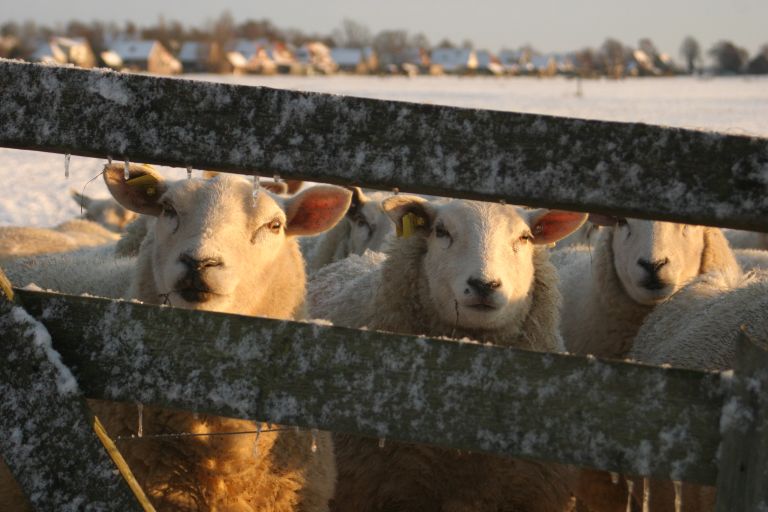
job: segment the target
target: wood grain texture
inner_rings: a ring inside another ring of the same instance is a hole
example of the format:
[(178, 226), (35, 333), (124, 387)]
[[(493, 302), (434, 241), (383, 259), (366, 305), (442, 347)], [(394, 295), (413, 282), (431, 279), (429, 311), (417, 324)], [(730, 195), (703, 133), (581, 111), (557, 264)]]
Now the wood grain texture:
[(127, 486), (120, 476), (91, 428), (92, 417), (80, 392), (65, 385), (61, 370), (54, 365), (42, 347), (33, 321), (17, 306), (0, 296), (0, 454), (10, 469), (34, 510), (46, 511), (107, 510), (141, 510)]
[(720, 441), (719, 424), (722, 405), (720, 374), (653, 367), (627, 363), (349, 329), (61, 295), (17, 290), (22, 302), (51, 332), (57, 346), (88, 397), (139, 402), (152, 405), (471, 450), (550, 460), (615, 471), (712, 484), (716, 477), (715, 452)]
[(185, 80), (31, 64), (0, 60), (0, 146), (116, 159), (250, 174), (254, 173), (342, 184), (358, 184), (370, 187), (521, 204), (768, 231), (768, 139), (628, 123), (606, 122), (377, 100)]

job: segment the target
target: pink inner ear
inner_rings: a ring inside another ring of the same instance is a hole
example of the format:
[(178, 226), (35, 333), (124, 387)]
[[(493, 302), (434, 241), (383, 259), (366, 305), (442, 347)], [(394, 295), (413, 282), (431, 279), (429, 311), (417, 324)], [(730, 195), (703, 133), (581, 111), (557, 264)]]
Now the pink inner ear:
[(345, 209), (345, 203), (348, 199), (344, 194), (328, 194), (322, 195), (310, 196), (303, 200), (288, 223), (288, 232), (291, 234), (312, 234), (321, 232), (331, 228), (339, 220)]
[(574, 212), (556, 211), (549, 212), (538, 219), (532, 229), (534, 237), (534, 243), (539, 244), (547, 244), (555, 242), (569, 235), (581, 226), (584, 222), (586, 218), (586, 214)]

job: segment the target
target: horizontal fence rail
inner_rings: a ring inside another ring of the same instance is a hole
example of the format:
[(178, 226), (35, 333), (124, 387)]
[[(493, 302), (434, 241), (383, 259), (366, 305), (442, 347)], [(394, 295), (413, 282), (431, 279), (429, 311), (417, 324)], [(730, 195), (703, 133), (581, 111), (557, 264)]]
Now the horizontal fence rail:
[(319, 94), (31, 64), (0, 59), (0, 146), (82, 155), (251, 174), (256, 173), (327, 182), (487, 200), (503, 200), (512, 203), (768, 231), (768, 139), (628, 123), (607, 122), (355, 98)]
[(716, 451), (720, 442), (720, 418), (725, 395), (720, 374), (649, 366), (417, 337), (122, 302), (19, 290), (17, 295), (27, 311), (44, 324), (86, 396), (161, 406), (390, 439), (549, 460), (632, 474), (649, 475), (712, 485), (717, 479)]

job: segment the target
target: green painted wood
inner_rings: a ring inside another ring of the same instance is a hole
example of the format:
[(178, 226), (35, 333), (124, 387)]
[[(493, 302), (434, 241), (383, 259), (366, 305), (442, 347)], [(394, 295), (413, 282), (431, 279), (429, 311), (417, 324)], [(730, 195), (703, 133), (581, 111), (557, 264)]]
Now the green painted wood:
[(301, 323), (17, 290), (27, 308), (53, 333), (57, 346), (88, 397), (119, 400), (391, 439), (570, 463), (595, 468), (712, 484), (716, 477), (715, 452), (719, 442), (719, 422), (722, 405), (720, 374), (648, 366), (578, 357)]
[(766, 139), (627, 123), (607, 122), (366, 99), (91, 70), (47, 66), (0, 60), (0, 146), (121, 159), (148, 163), (245, 173), (254, 173), (343, 184), (359, 184), (379, 188), (514, 203), (768, 231), (768, 143)]
[(720, 468), (717, 484), (718, 491), (717, 512), (763, 512), (768, 511), (768, 344), (750, 339), (743, 331), (737, 343), (736, 361), (730, 394), (725, 403), (721, 425), (723, 440), (720, 452)]
[(67, 369), (56, 362), (56, 355), (45, 349), (47, 332), (19, 306), (3, 299), (4, 295), (0, 294), (0, 455), (11, 471), (34, 510), (57, 511), (140, 510), (135, 500), (93, 432), (92, 419), (76, 383)]

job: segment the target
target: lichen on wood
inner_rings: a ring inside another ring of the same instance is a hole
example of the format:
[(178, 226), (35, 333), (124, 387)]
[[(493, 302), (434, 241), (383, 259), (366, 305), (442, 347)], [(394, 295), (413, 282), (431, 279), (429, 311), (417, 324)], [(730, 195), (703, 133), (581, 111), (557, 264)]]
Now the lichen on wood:
[(767, 139), (630, 123), (609, 122), (357, 98), (245, 86), (31, 64), (0, 60), (0, 146), (100, 157), (128, 158), (132, 161), (245, 173), (277, 174), (284, 177), (406, 191), (649, 218), (768, 231), (768, 143)]

